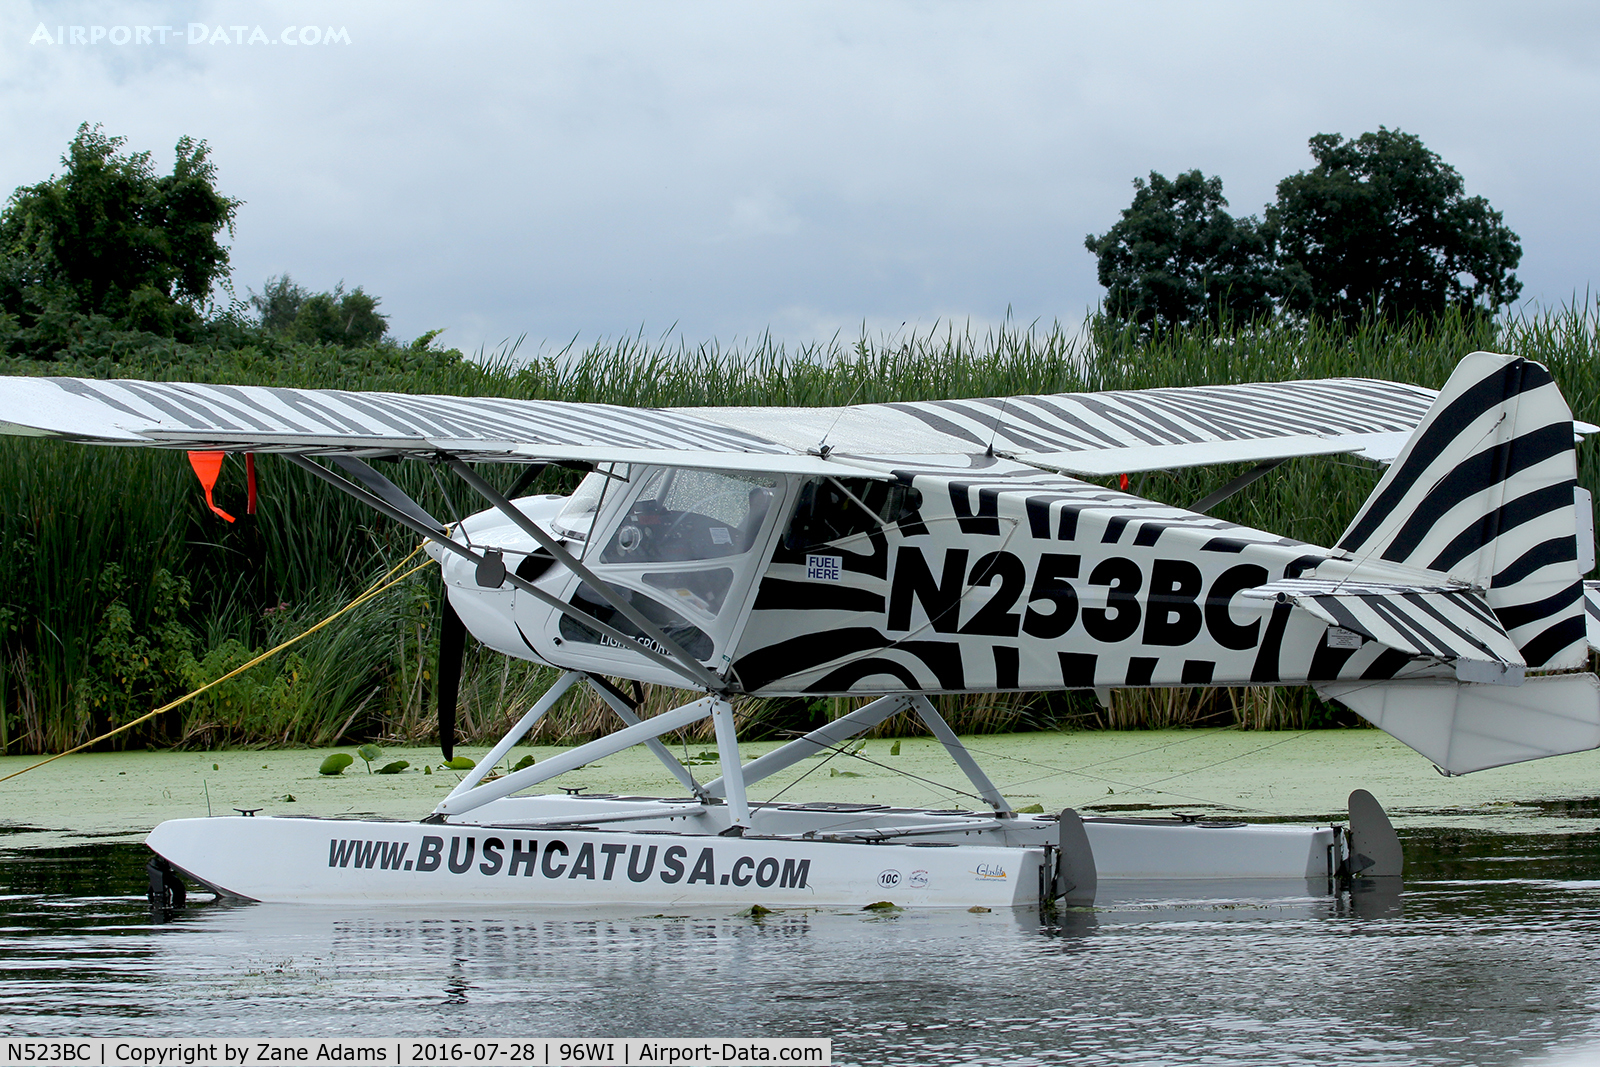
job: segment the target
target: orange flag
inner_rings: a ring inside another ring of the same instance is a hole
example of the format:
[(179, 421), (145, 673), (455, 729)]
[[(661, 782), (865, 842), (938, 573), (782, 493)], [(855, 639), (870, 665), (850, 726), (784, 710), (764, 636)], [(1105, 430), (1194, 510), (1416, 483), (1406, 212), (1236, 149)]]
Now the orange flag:
[(230, 515), (214, 503), (213, 490), (220, 473), (226, 452), (203, 452), (189, 451), (188, 455), (191, 465), (202, 485), (207, 505), (217, 515), (230, 523), (236, 521), (234, 516)]

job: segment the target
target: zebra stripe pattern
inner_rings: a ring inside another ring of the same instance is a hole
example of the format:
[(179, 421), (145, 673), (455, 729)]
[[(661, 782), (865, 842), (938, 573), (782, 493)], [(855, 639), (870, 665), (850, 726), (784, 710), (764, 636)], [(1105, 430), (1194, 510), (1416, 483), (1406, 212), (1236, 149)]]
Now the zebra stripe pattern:
[[(773, 439), (798, 449), (816, 448), (823, 439), (840, 454), (867, 456), (958, 455), (996, 451), (1015, 456), (1232, 441), (1261, 441), (1305, 435), (1331, 437), (1412, 431), (1425, 414), (1435, 395), (1431, 389), (1368, 379), (1320, 380), (1107, 392), (869, 404), (830, 409), (704, 408), (674, 410)], [(1269, 443), (1261, 455), (1272, 456)]]
[(1281, 595), (1332, 625), (1356, 633), (1385, 646), (1415, 656), (1521, 665), (1521, 654), (1481, 595), (1469, 589), (1323, 579), (1290, 579), (1267, 584), (1248, 591), (1245, 596), (1270, 599)]
[(1592, 650), (1600, 651), (1600, 581), (1584, 581), (1584, 602), (1587, 641)]
[(823, 442), (842, 455), (900, 457), (989, 453), (1052, 454), (1219, 442), (1260, 442), (1260, 458), (1276, 458), (1273, 440), (1311, 435), (1335, 440), (1344, 436), (1411, 431), (1435, 395), (1420, 387), (1362, 379), (1348, 379), (795, 409), (728, 408), (640, 409), (589, 403), (199, 384), (54, 378), (27, 380), (15, 402), (21, 407), (47, 399), (29, 393), (46, 382), (70, 397), (95, 401), (103, 415), (75, 410), (69, 424), (51, 431), (86, 441), (114, 428), (172, 448), (378, 454), (434, 452), (441, 446), (466, 459), (528, 461), (519, 448), (537, 445), (777, 454), (815, 452)]
[(1134, 391), (938, 401), (882, 405), (910, 416), (967, 444), (1020, 454), (1271, 438), (1304, 434), (1328, 436), (1411, 430), (1433, 400), (1433, 391), (1414, 386), (1364, 379), (1335, 379), (1206, 387), (1165, 388)]
[(1381, 560), (1443, 573), (1486, 591), (1487, 602), (1531, 668), (1572, 668), (1584, 663), (1586, 636), (1576, 537), (1576, 459), (1571, 412), (1546, 368), (1523, 359), (1476, 352), (1461, 362), (1415, 434), (1337, 545), (1358, 561)]
[[(967, 470), (922, 465), (897, 467), (894, 474), (922, 492), (923, 509), (882, 530), (823, 545), (778, 550), (761, 582), (733, 667), (744, 691), (768, 694), (883, 692), (891, 679), (906, 690), (944, 691), (1213, 683), (1217, 678), (1216, 646), (1203, 638), (1170, 647), (1145, 647), (1137, 637), (1105, 646), (1084, 643), (1081, 627), (1051, 640), (998, 640), (982, 628), (952, 632), (954, 621), (934, 627), (893, 623), (893, 577), (906, 549), (926, 549), (930, 575), (951, 582), (950, 551), (974, 561), (989, 551), (1015, 554), (1033, 568), (1041, 551), (1082, 553), (1085, 580), (1097, 560), (1112, 555), (1147, 562), (1158, 554), (1198, 562), (1209, 574), (1244, 563), (1261, 576), (1306, 571), (1328, 561), (1328, 550), (1007, 461), (977, 456)], [(1288, 605), (1261, 626), (1259, 643), (1232, 646), (1245, 682), (1304, 678), (1308, 667), (1385, 679), (1408, 665), (1409, 656), (1379, 650), (1327, 666), (1310, 654), (1312, 639), (1287, 641)], [(838, 583), (807, 580), (808, 553), (837, 555), (843, 575)], [(984, 577), (961, 581), (955, 576), (966, 616), (995, 592)]]
[(503, 456), (518, 444), (536, 444), (773, 453), (789, 451), (756, 435), (680, 414), (599, 404), (478, 397), (435, 396), (286, 388), (47, 378), (67, 394), (96, 400), (113, 410), (118, 426), (185, 449), (250, 447), (263, 451), (433, 451), (430, 440), (449, 439), (463, 457), (473, 457), (475, 443), (486, 454)]

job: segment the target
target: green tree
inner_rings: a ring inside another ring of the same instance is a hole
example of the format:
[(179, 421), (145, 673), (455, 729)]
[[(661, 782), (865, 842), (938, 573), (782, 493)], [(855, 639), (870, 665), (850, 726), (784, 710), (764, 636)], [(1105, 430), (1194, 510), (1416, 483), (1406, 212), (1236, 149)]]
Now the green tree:
[(1297, 313), (1349, 324), (1372, 312), (1397, 321), (1416, 315), (1434, 319), (1448, 308), (1489, 313), (1517, 298), (1522, 286), (1512, 272), (1521, 258), (1520, 241), (1483, 197), (1465, 197), (1462, 176), (1413, 135), (1382, 127), (1348, 142), (1336, 134), (1317, 134), (1309, 142), (1316, 166), (1279, 182), (1276, 202), (1266, 210), (1266, 226), (1276, 244), (1283, 307)]
[(280, 276), (268, 277), (261, 293), (249, 292), (248, 304), (259, 314), (261, 327), (275, 333), (286, 334), (291, 330), (302, 306), (311, 294), (302, 287), (294, 283), (290, 276), (286, 273)]
[(262, 327), (293, 341), (315, 344), (331, 344), (346, 347), (363, 347), (376, 344), (387, 331), (387, 317), (376, 310), (382, 299), (368, 294), (359, 286), (347, 293), (341, 281), (332, 292), (312, 293), (294, 282), (288, 274), (267, 279), (260, 294), (251, 292), (249, 302), (259, 315)]
[(172, 174), (158, 175), (147, 152), (124, 152), (125, 138), (107, 136), (99, 125), (81, 124), (62, 161), (63, 173), (38, 184), (18, 188), (0, 213), (0, 310), (7, 332), (34, 341), (39, 356), (47, 353), (85, 317), (97, 317), (116, 329), (144, 331), (166, 337), (184, 336), (199, 325), (214, 286), (228, 277), (228, 250), (219, 239), (224, 229), (230, 235), (240, 201), (223, 195), (215, 188), (216, 173), (205, 142), (183, 137), (177, 143)]
[(1097, 257), (1097, 279), (1107, 290), (1103, 313), (1114, 321), (1135, 323), (1146, 329), (1222, 320), (1247, 321), (1272, 312), (1273, 272), (1270, 247), (1255, 217), (1235, 218), (1228, 213), (1220, 179), (1192, 169), (1171, 180), (1152, 170), (1148, 180), (1134, 179), (1135, 195), (1131, 205), (1105, 235), (1087, 235), (1084, 246)]
[(360, 286), (346, 293), (341, 282), (332, 292), (316, 293), (307, 298), (297, 314), (290, 336), (295, 340), (311, 343), (324, 343), (350, 347), (359, 347), (375, 344), (387, 330), (387, 317), (376, 311), (380, 299), (365, 293)]

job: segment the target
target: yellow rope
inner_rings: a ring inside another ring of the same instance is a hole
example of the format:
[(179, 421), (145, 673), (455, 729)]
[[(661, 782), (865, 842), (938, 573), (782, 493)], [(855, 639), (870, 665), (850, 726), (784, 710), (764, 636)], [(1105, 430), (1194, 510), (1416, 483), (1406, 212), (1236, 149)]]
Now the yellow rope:
[(304, 631), (254, 658), (211, 682), (144, 715), (80, 745), (0, 778), (2, 782), (94, 745), (177, 707), (222, 683), (250, 669), (325, 627), (336, 619), (372, 599), (430, 565), (432, 560), (418, 565), (403, 573), (395, 575), (425, 547), (420, 544), (411, 553), (372, 586), (341, 608)]

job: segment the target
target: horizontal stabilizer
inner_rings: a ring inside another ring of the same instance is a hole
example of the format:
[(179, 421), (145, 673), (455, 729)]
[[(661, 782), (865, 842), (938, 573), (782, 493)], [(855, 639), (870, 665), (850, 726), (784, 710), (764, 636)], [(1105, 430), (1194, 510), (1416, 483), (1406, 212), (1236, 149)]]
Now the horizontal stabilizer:
[(1446, 773), (1460, 774), (1555, 755), (1600, 748), (1600, 680), (1588, 672), (1531, 676), (1518, 688), (1463, 684), (1444, 679), (1421, 679), (1373, 683), (1362, 681), (1318, 683), (1316, 690), (1325, 699), (1338, 701), (1424, 756)]
[(1525, 667), (1521, 654), (1480, 593), (1467, 588), (1340, 580), (1288, 579), (1249, 589), (1243, 597), (1287, 600), (1327, 623), (1412, 656), (1431, 657), (1455, 663), (1458, 680), (1516, 686), (1522, 683)]

